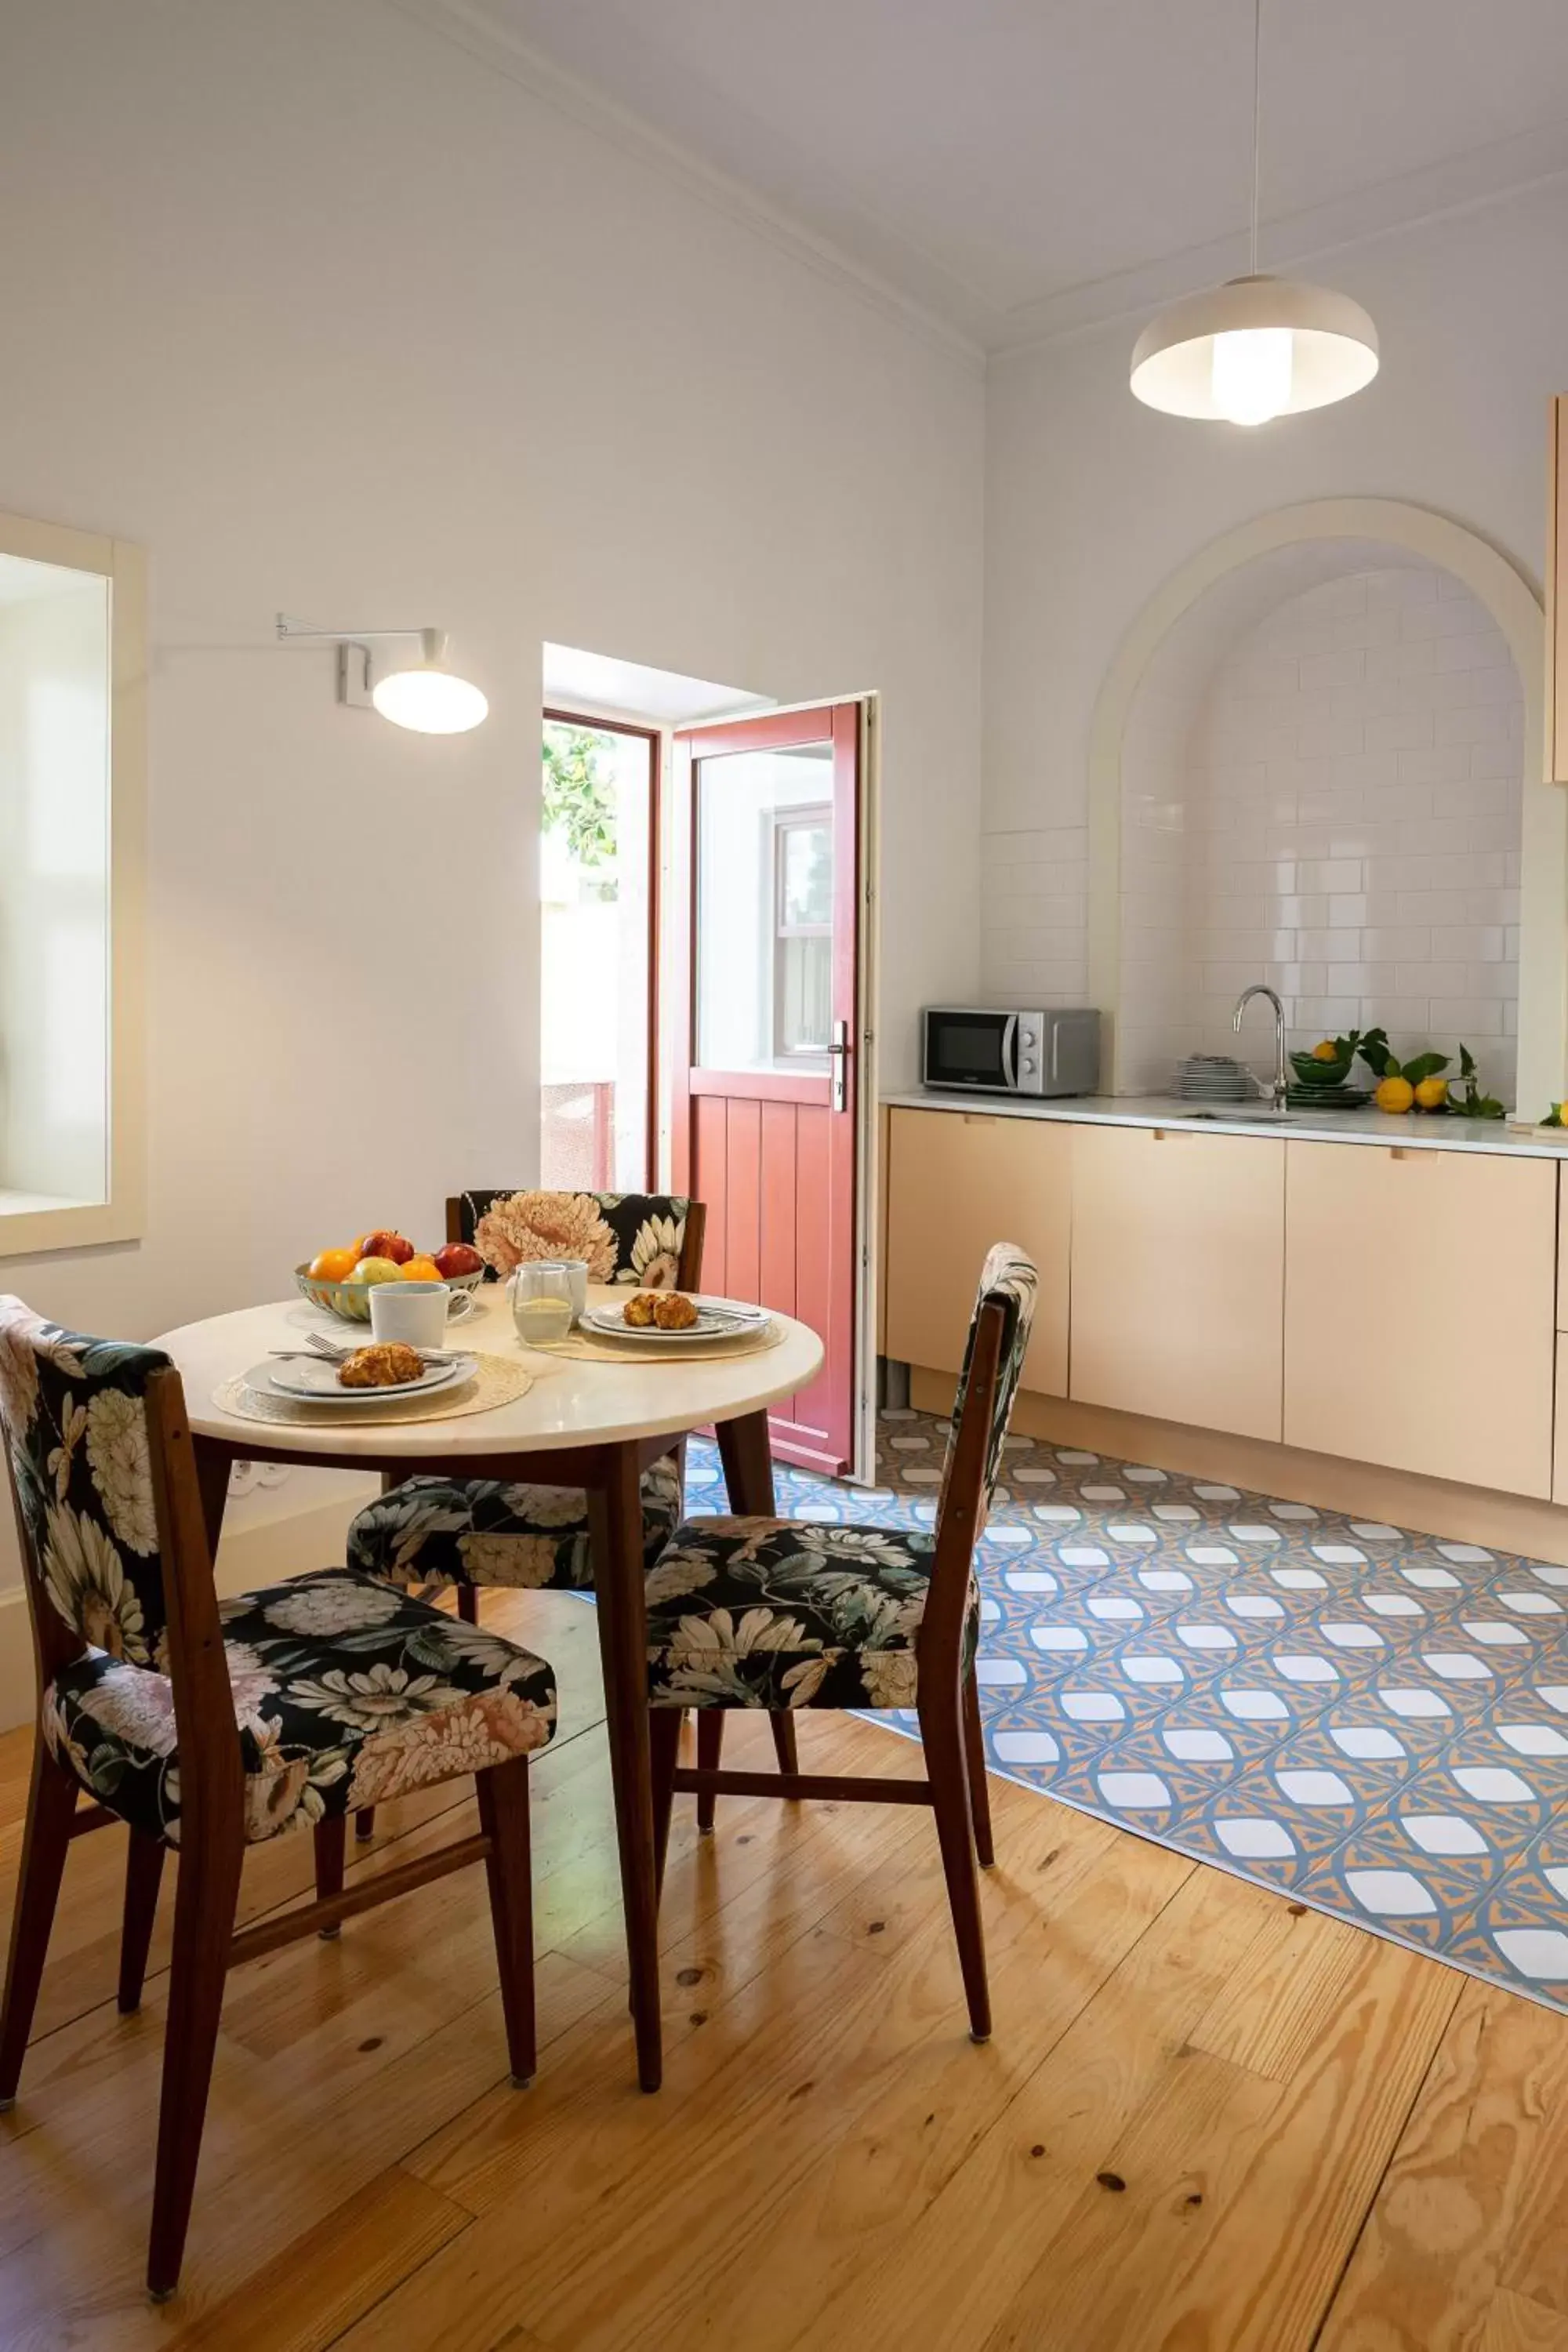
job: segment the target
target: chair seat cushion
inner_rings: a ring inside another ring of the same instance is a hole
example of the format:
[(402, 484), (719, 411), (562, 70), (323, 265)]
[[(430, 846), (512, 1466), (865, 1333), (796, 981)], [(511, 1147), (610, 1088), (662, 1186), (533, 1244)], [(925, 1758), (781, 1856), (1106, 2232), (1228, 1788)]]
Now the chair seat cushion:
[[(348, 1560), (353, 1570), (399, 1583), (439, 1589), (453, 1586), (593, 1590), (586, 1499), (581, 1490), (502, 1481), (413, 1477), (359, 1512), (349, 1529)], [(641, 1478), (646, 1558), (650, 1567), (677, 1528), (683, 1504), (679, 1466), (672, 1455), (654, 1463)]]
[[(932, 1532), (751, 1517), (714, 1517), (683, 1523), (647, 1579), (649, 1699), (658, 1706), (888, 1709), (912, 1706), (918, 1696), (917, 1645), (933, 1566), (935, 1539)], [(965, 1655), (972, 1658), (978, 1629), (978, 1593), (972, 1589)]]
[[(329, 1570), (224, 1601), (220, 1609), (245, 1777), (246, 1835), (252, 1843), (531, 1753), (547, 1745), (555, 1728), (556, 1692), (552, 1667), (513, 1642), (466, 1624), (368, 1576)], [(41, 1723), (51, 1754), (104, 1806), (148, 1834), (179, 1844), (179, 1762), (172, 1685), (164, 1674), (91, 1648), (46, 1690)]]

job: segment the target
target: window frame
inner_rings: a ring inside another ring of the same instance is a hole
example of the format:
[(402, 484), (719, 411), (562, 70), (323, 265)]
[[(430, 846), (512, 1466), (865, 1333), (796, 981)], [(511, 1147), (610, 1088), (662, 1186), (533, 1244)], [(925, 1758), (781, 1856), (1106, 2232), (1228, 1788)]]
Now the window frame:
[(831, 841), (834, 811), (831, 801), (818, 804), (791, 804), (772, 810), (771, 859), (773, 873), (772, 1054), (774, 1065), (789, 1068), (828, 1066), (827, 1045), (792, 1046), (784, 1042), (783, 1030), (785, 1017), (784, 949), (792, 939), (826, 939), (831, 946), (834, 931), (831, 895), (827, 919), (818, 922), (790, 922), (784, 910), (787, 884), (787, 837), (792, 832), (826, 829)]
[(0, 553), (100, 576), (110, 584), (110, 786), (107, 1128), (104, 1201), (0, 1213), (0, 1264), (15, 1258), (142, 1238), (146, 1222), (145, 887), (147, 767), (146, 562), (144, 550), (132, 543), (27, 518), (0, 514)]

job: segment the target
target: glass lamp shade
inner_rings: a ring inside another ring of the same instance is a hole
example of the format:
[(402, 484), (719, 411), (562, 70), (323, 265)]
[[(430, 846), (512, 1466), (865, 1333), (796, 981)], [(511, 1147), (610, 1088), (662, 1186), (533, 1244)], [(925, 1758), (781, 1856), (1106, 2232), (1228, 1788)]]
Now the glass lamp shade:
[(1376, 373), (1379, 363), (1377, 332), (1368, 313), (1348, 295), (1307, 283), (1261, 275), (1241, 278), (1178, 302), (1152, 320), (1134, 347), (1130, 388), (1144, 404), (1173, 415), (1255, 425), (1280, 415), (1298, 413), (1331, 404), (1362, 390)]
[(467, 731), (479, 725), (488, 715), (488, 698), (477, 686), (449, 671), (445, 663), (445, 639), (437, 631), (424, 633), (421, 662), (380, 677), (373, 686), (372, 699), (375, 710), (393, 723), (420, 733), (447, 734)]

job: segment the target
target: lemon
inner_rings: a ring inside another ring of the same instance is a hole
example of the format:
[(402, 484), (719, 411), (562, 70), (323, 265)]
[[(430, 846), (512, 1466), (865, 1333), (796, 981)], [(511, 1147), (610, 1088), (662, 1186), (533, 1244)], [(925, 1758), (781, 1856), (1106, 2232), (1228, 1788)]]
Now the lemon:
[(1415, 1089), (1415, 1101), (1421, 1109), (1430, 1111), (1440, 1108), (1447, 1101), (1448, 1081), (1442, 1076), (1433, 1076), (1421, 1080)]
[(1384, 1078), (1375, 1089), (1374, 1101), (1378, 1108), (1386, 1113), (1405, 1113), (1410, 1110), (1415, 1098), (1415, 1093), (1410, 1083), (1402, 1076), (1391, 1076)]
[(1311, 1058), (1319, 1062), (1329, 1063), (1336, 1062), (1339, 1058), (1338, 1049), (1332, 1041), (1325, 1039), (1317, 1044), (1311, 1050)]

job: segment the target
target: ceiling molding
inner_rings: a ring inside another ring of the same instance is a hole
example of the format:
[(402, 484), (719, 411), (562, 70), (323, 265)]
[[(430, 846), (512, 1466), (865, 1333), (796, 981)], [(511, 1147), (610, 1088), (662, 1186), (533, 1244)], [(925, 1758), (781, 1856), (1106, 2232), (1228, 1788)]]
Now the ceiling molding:
[(750, 230), (807, 268), (850, 291), (890, 320), (955, 357), (976, 375), (984, 375), (987, 354), (982, 342), (737, 179), (717, 168), (593, 85), (561, 67), (497, 21), (475, 0), (383, 0), (391, 8), (456, 45), (540, 100)]
[[(1267, 269), (1291, 268), (1502, 204), (1568, 175), (1568, 123), (1559, 123), (1446, 160), (1417, 173), (1363, 187), (1316, 207), (1261, 226), (1262, 266)], [(1006, 313), (992, 342), (991, 358), (1011, 357), (1108, 323), (1128, 320), (1247, 268), (1247, 235), (1240, 227), (1234, 236), (1156, 257), (1132, 269), (1083, 283)]]

